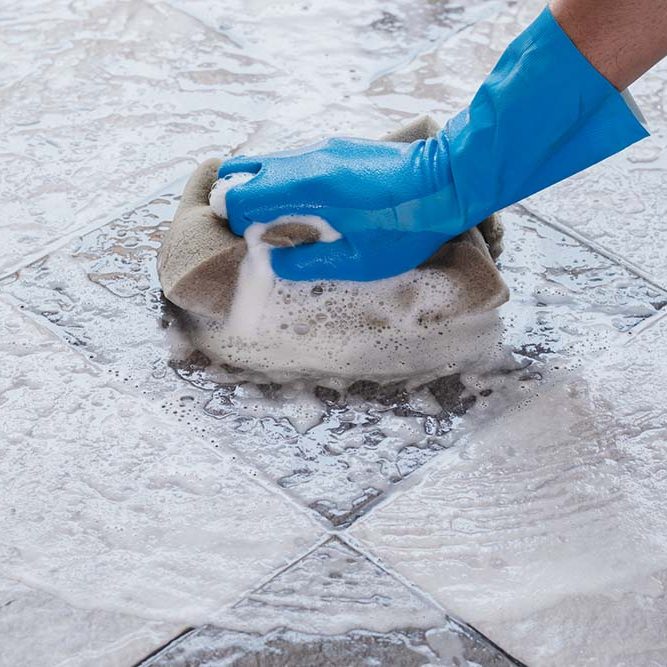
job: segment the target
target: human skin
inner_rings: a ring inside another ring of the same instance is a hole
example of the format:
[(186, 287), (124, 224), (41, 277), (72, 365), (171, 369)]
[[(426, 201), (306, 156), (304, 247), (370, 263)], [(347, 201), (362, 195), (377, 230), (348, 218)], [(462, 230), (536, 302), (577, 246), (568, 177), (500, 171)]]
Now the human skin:
[(667, 55), (667, 0), (553, 0), (550, 5), (553, 16), (590, 63), (621, 92)]
[(633, 101), (618, 94), (667, 53), (667, 0), (553, 0), (552, 10), (546, 9), (508, 46), (465, 110), (449, 120), (436, 137), (406, 145), (338, 138), (284, 154), (236, 157), (224, 162), (217, 175), (220, 179), (237, 172), (251, 172), (257, 176), (230, 189), (226, 199), (230, 228), (240, 236), (252, 222), (268, 222), (286, 214), (308, 214), (316, 211), (343, 237), (329, 244), (317, 243), (271, 251), (274, 273), (288, 280), (340, 279), (365, 281), (386, 278), (419, 265), (446, 241), (494, 211), (504, 208), (603, 160), (648, 136)]

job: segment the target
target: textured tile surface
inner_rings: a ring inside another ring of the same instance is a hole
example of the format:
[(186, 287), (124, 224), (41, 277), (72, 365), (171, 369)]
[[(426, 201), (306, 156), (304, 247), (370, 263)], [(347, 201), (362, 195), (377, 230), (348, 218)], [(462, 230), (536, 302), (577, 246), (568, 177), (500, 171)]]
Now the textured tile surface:
[(147, 620), (132, 616), (96, 610), (78, 609), (47, 593), (31, 589), (22, 584), (5, 579), (0, 579), (0, 667), (37, 667), (63, 665), (70, 667), (125, 667), (139, 660), (179, 632), (179, 625)]
[[(147, 661), (146, 665), (246, 664), (279, 665), (423, 665), (427, 664), (480, 665), (487, 667), (511, 667), (515, 662), (474, 630), (448, 617), (439, 609), (338, 538), (332, 538), (243, 599), (229, 610), (228, 618), (217, 626), (205, 626), (184, 635)], [(246, 631), (232, 630), (242, 626)]]
[[(667, 387), (666, 349), (667, 318), (662, 316), (625, 345), (555, 380), (523, 408), (492, 423), (440, 457), (419, 486), (400, 495), (351, 530), (392, 566), (436, 596), (445, 608), (464, 617), (530, 665), (617, 664), (634, 659), (647, 661), (657, 651), (664, 651), (663, 640), (653, 643), (664, 623), (665, 603), (662, 581), (667, 563), (667, 477), (667, 413), (662, 397)], [(563, 623), (573, 627), (572, 618), (590, 618), (584, 629), (562, 636)], [(645, 641), (621, 640), (637, 626)]]
[(147, 401), (131, 395), (83, 357), (9, 307), (0, 302), (0, 391), (3, 415), (3, 444), (0, 460), (0, 481), (5, 509), (0, 517), (0, 572), (55, 593), (76, 606), (118, 611), (146, 617), (192, 623), (212, 618), (219, 607), (235, 602), (244, 590), (305, 551), (321, 532), (308, 515), (236, 459), (221, 441), (215, 451), (187, 429), (163, 415)]
[[(402, 383), (383, 387), (361, 381), (342, 391), (317, 387), (282, 386), (223, 369), (192, 349), (180, 328), (178, 312), (163, 300), (155, 271), (155, 258), (160, 239), (176, 204), (176, 196), (169, 192), (121, 216), (9, 279), (0, 288), (17, 299), (19, 306), (54, 325), (53, 330), (134, 391), (160, 402), (164, 411), (213, 444), (234, 430), (233, 447), (298, 499), (337, 525), (346, 525), (373, 505), (388, 489), (455, 442), (456, 438), (490, 413), (504, 409), (534, 392), (542, 377), (567, 356), (570, 365), (605, 348), (618, 335), (654, 313), (667, 301), (667, 294), (612, 261), (518, 209), (506, 212), (506, 252), (501, 258), (502, 269), (512, 291), (511, 301), (500, 311), (506, 330), (502, 342), (516, 354), (501, 354), (482, 375), (449, 376), (409, 390)], [(475, 406), (474, 423), (465, 416)]]

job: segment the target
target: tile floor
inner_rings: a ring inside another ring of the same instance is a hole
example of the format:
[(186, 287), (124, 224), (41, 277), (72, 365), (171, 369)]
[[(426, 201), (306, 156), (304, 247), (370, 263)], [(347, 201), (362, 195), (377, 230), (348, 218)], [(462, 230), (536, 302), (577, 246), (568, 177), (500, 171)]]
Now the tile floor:
[(155, 272), (155, 255), (188, 172), (199, 159), (241, 146), (249, 150), (301, 143), (333, 130), (377, 136), (416, 112), (445, 117), (464, 103), (507, 42), (541, 7), (536, 1), (471, 3), (464, 8), (445, 2), (347, 2), (213, 3), (208, 0), (51, 2), (3, 6), (0, 51), (13, 66), (0, 68), (2, 192), (0, 316), (0, 482), (5, 509), (0, 520), (0, 665), (532, 665), (667, 665), (667, 556), (665, 362), (667, 279), (662, 249), (667, 223), (663, 187), (667, 182), (667, 65), (659, 66), (633, 88), (654, 135), (641, 145), (504, 213), (506, 250), (499, 261), (513, 298), (502, 310), (504, 353), (486, 373), (444, 377), (418, 387), (360, 382), (346, 389), (266, 383), (213, 363), (188, 345), (179, 313), (162, 299)]

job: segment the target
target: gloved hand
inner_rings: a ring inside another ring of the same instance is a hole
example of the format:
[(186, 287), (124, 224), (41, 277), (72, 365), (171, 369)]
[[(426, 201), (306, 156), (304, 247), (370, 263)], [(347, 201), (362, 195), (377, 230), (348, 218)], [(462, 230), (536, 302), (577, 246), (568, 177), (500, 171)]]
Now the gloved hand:
[(445, 242), (461, 231), (453, 229), (454, 217), (449, 228), (441, 230), (426, 225), (443, 220), (443, 211), (450, 211), (459, 205), (454, 198), (445, 206), (443, 198), (454, 191), (431, 181), (440, 174), (449, 175), (446, 170), (434, 170), (433, 156), (424, 155), (425, 150), (439, 150), (436, 140), (418, 141), (411, 144), (335, 138), (321, 144), (294, 152), (258, 158), (239, 157), (223, 163), (219, 171), (219, 178), (234, 172), (258, 172), (248, 183), (230, 188), (226, 196), (227, 213), (232, 231), (241, 235), (252, 222), (269, 222), (283, 215), (316, 215), (323, 218), (343, 236), (338, 241), (275, 249), (272, 253), (273, 269), (279, 276), (291, 279), (335, 279), (372, 280), (402, 273), (424, 262)]
[(321, 216), (343, 235), (339, 241), (272, 250), (272, 266), (279, 277), (296, 280), (328, 279), (371, 280), (398, 274), (422, 264), (444, 242), (470, 228), (493, 213), (598, 162), (649, 135), (625, 98), (589, 63), (555, 21), (548, 7), (507, 49), (468, 107), (459, 114), (434, 138), (406, 144), (335, 138), (309, 148), (253, 158), (237, 157), (222, 163), (218, 177), (237, 172), (256, 172), (255, 178), (228, 191), (227, 208), (231, 230), (240, 235), (252, 222), (268, 222), (283, 215), (308, 214)]

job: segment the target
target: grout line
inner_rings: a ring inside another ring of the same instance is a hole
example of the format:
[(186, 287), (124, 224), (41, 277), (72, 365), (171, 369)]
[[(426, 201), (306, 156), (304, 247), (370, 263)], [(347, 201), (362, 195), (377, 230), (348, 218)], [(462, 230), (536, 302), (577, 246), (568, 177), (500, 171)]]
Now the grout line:
[(223, 38), (232, 46), (242, 52), (247, 48), (247, 44), (241, 40), (234, 34), (229, 34), (234, 30), (229, 28), (224, 29), (218, 26), (210, 17), (206, 18), (197, 12), (194, 12), (186, 6), (181, 6), (179, 3), (172, 0), (144, 0), (147, 4), (157, 11), (165, 15), (165, 7), (173, 12), (187, 17), (203, 26), (205, 30), (213, 34), (214, 36)]
[(25, 268), (43, 259), (49, 255), (61, 249), (77, 238), (82, 237), (120, 218), (124, 215), (135, 211), (158, 197), (165, 196), (170, 188), (178, 186), (178, 193), (182, 192), (181, 183), (187, 178), (187, 174), (185, 174), (162, 186), (140, 200), (133, 205), (126, 203), (120, 205), (109, 212), (102, 214), (89, 223), (77, 228), (66, 234), (48, 243), (40, 249), (21, 258), (16, 262), (8, 267), (0, 270), (0, 281), (4, 280), (19, 272)]
[(661, 320), (667, 318), (667, 306), (649, 317), (640, 322), (627, 332), (627, 337), (621, 344), (623, 347), (634, 344), (639, 336), (643, 335), (643, 332), (659, 324)]
[(633, 273), (656, 288), (662, 291), (667, 291), (667, 285), (662, 284), (641, 268), (618, 254), (595, 241), (585, 236), (569, 226), (546, 217), (542, 214), (538, 213), (524, 203), (519, 203), (512, 207), (542, 223), (572, 238), (583, 245), (620, 265), (627, 270)]
[[(239, 450), (233, 449), (227, 444), (225, 444), (225, 449), (242, 463), (242, 465), (252, 471), (254, 475), (246, 475), (251, 479), (266, 489), (269, 493), (277, 495), (285, 500), (302, 514), (308, 518), (325, 532), (327, 538), (336, 534), (335, 528), (327, 518), (301, 501), (295, 496), (281, 486), (276, 480), (272, 479), (264, 469), (248, 459)], [(219, 449), (200, 438), (204, 447), (213, 453), (222, 460), (225, 460)]]
[[(246, 598), (266, 585), (271, 582), (315, 551), (333, 539), (333, 536), (327, 534), (308, 547), (304, 552), (290, 560), (287, 564), (274, 570), (240, 594), (236, 602), (226, 605), (219, 610), (220, 613), (230, 612)], [(223, 627), (217, 625), (217, 621), (213, 621), (208, 623), (202, 623), (196, 626), (187, 627), (180, 633), (176, 635), (134, 664), (133, 667), (139, 667), (145, 662), (170, 646), (185, 640), (199, 629), (207, 625), (213, 625), (216, 627)]]
[(176, 634), (168, 640), (137, 661), (132, 663), (131, 667), (140, 667), (145, 664), (148, 660), (158, 656), (165, 649), (173, 645), (177, 645), (184, 641), (186, 641), (188, 637), (196, 632), (200, 626), (190, 626), (183, 629), (180, 633)]
[(266, 585), (277, 578), (320, 548), (337, 536), (326, 534), (317, 540), (298, 556), (296, 556), (285, 565), (274, 570), (270, 573), (263, 577), (251, 588), (249, 588), (240, 595), (236, 602), (225, 606), (220, 610), (232, 610), (251, 594), (258, 592)]
[(428, 593), (420, 588), (417, 584), (408, 579), (388, 565), (379, 557), (372, 552), (369, 545), (349, 534), (339, 535), (339, 539), (385, 573), (398, 581), (403, 586), (415, 594), (424, 602), (436, 608), (446, 616), (450, 616), (449, 612), (436, 600)]
[(90, 359), (84, 351), (85, 349), (70, 343), (59, 334), (63, 331), (58, 325), (53, 323), (41, 314), (35, 312), (28, 308), (23, 309), (19, 306), (23, 303), (14, 296), (3, 291), (0, 291), (0, 302), (3, 302), (16, 311), (17, 315), (30, 321), (37, 329), (47, 332), (50, 337), (60, 346), (65, 353), (73, 353), (84, 360), (85, 364), (94, 371), (95, 376), (105, 377), (103, 369)]
[(514, 662), (517, 667), (528, 667), (474, 626), (458, 616), (447, 611), (444, 606), (429, 593), (415, 583), (408, 579), (369, 550), (370, 545), (350, 535), (341, 536), (341, 541), (364, 557), (370, 562), (398, 582), (424, 602), (442, 612), (446, 618), (473, 630), (505, 656)]

